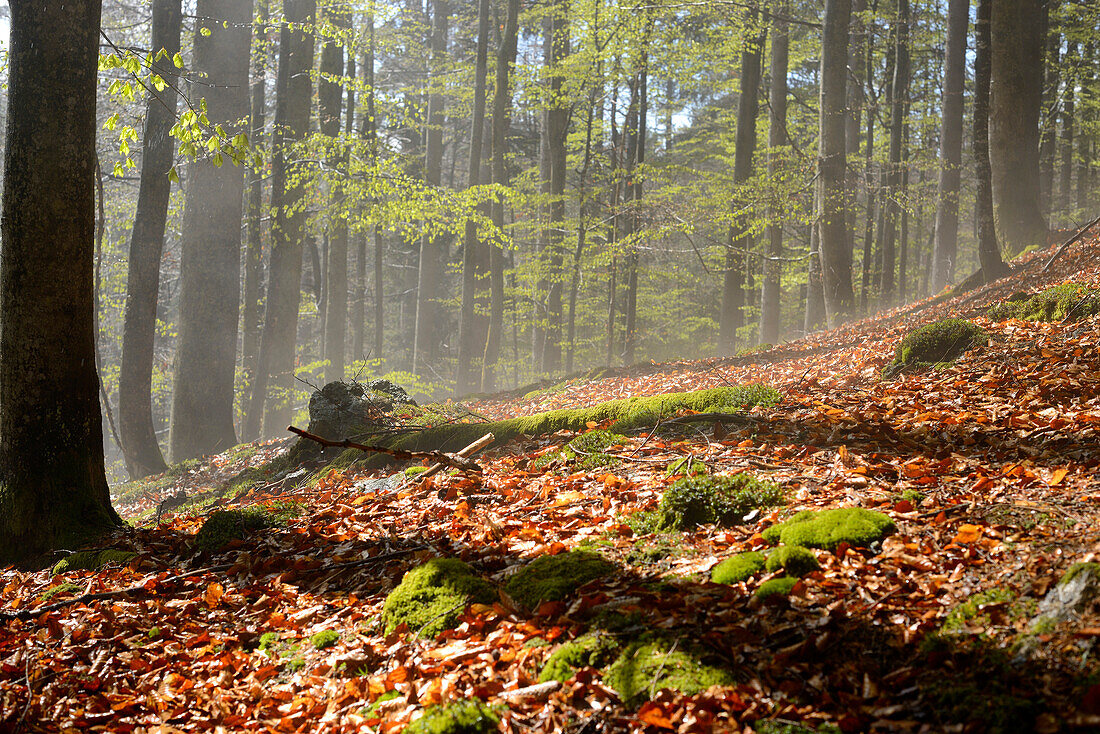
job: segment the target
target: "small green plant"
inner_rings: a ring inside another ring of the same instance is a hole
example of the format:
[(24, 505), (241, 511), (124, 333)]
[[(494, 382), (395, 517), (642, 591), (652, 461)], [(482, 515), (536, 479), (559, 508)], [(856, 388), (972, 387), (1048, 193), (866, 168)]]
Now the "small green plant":
[(367, 707), (361, 710), (362, 713), (367, 719), (378, 718), (381, 711), (382, 704), (395, 699), (399, 698), (401, 694), (395, 690), (391, 690), (382, 694)]
[(1001, 303), (991, 306), (987, 313), (988, 317), (995, 320), (1002, 320), (1011, 318), (1034, 321), (1067, 321), (1085, 318), (1100, 313), (1100, 289), (1079, 283), (1069, 282), (1052, 287), (1035, 294), (1018, 293)]
[(755, 596), (761, 599), (778, 596), (788, 596), (798, 582), (799, 578), (786, 576), (769, 580), (759, 586), (754, 593)]
[(708, 524), (731, 525), (739, 523), (753, 510), (780, 505), (783, 501), (782, 491), (774, 483), (757, 479), (746, 471), (732, 476), (704, 476), (686, 477), (676, 482), (667, 489), (658, 506), (658, 530), (689, 530), (699, 525)]
[(298, 656), (288, 659), (287, 666), (287, 670), (292, 673), (297, 672), (304, 668), (306, 664), (305, 658)]
[(258, 649), (265, 652), (273, 651), (281, 642), (281, 634), (277, 632), (272, 631), (261, 634)]
[(470, 602), (490, 603), (498, 597), (489, 582), (475, 576), (470, 566), (455, 558), (436, 558), (406, 572), (401, 583), (388, 595), (383, 607), (382, 617), (386, 625), (386, 634), (391, 633), (399, 624), (405, 624), (410, 631), (424, 637), (433, 637), (440, 632), (454, 627), (463, 608)]
[(988, 334), (979, 326), (963, 319), (950, 318), (922, 326), (905, 336), (896, 351), (895, 358), (883, 371), (883, 377), (892, 377), (907, 369), (955, 361), (968, 351), (984, 343), (988, 338)]
[(497, 731), (500, 719), (493, 708), (479, 699), (468, 699), (444, 705), (432, 706), (427, 709), (422, 717), (414, 721), (404, 730), (405, 734), (490, 734)]
[(799, 577), (806, 575), (820, 569), (820, 564), (814, 554), (805, 547), (797, 546), (780, 546), (771, 552), (767, 557), (766, 570), (772, 573), (782, 570), (788, 575)]
[(146, 633), (146, 637), (149, 639), (155, 639), (160, 636), (161, 632), (159, 626), (152, 626)]
[(315, 649), (320, 650), (333, 646), (338, 642), (340, 635), (336, 630), (323, 630), (314, 634), (310, 637), (310, 641)]
[(576, 550), (552, 556), (546, 555), (539, 557), (509, 578), (505, 588), (509, 595), (519, 603), (529, 608), (533, 608), (543, 601), (554, 601), (562, 599), (581, 586), (595, 579), (607, 576), (615, 572), (617, 566), (594, 552)]
[(725, 584), (739, 583), (748, 579), (765, 568), (766, 558), (762, 553), (750, 551), (736, 555), (721, 562), (711, 570), (711, 580), (716, 583)]
[(785, 522), (770, 527), (763, 531), (763, 537), (770, 543), (834, 550), (842, 543), (857, 547), (868, 547), (895, 530), (893, 521), (882, 513), (861, 508), (840, 508), (820, 511), (807, 510), (798, 513)]

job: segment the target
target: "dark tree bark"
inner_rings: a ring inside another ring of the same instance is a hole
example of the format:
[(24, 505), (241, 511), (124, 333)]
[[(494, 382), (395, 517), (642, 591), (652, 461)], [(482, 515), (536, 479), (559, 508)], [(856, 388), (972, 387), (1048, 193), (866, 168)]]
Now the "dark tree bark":
[[(446, 239), (436, 236), (421, 238), (418, 270), (415, 329), (412, 368), (414, 372), (427, 374), (427, 366), (438, 358), (438, 346), (441, 316), (440, 300), (447, 249)], [(430, 187), (440, 187), (442, 178), (443, 140), (446, 98), (441, 88), (446, 52), (450, 8), (448, 0), (434, 0), (429, 85), (432, 89), (429, 95), (427, 121), (424, 182)]]
[(943, 121), (940, 150), (940, 163), (931, 282), (933, 292), (939, 292), (953, 279), (957, 253), (958, 213), (962, 149), (966, 40), (969, 21), (970, 0), (949, 0), (943, 100)]
[(122, 524), (111, 505), (104, 469), (103, 443), (95, 359), (93, 272), (96, 77), (100, 21), (100, 0), (70, 0), (64, 4), (42, 0), (25, 0), (11, 4), (10, 68), (2, 209), (2, 253), (0, 257), (0, 565), (34, 559), (57, 548), (76, 548)]
[(282, 435), (291, 415), (297, 326), (300, 299), (305, 215), (299, 204), (305, 192), (299, 176), (301, 165), (294, 162), (292, 147), (308, 131), (312, 93), (310, 74), (314, 58), (314, 38), (302, 29), (302, 24), (312, 24), (316, 13), (316, 0), (284, 0), (284, 14), (288, 23), (281, 28), (273, 140), (272, 207), (274, 214), (269, 280), (259, 364), (253, 389), (250, 419), (256, 421), (262, 415), (262, 436)]
[(545, 345), (542, 355), (542, 370), (550, 374), (560, 369), (562, 352), (561, 345), (563, 321), (563, 311), (565, 190), (567, 158), (566, 148), (570, 111), (566, 100), (562, 98), (565, 79), (560, 65), (569, 53), (569, 33), (567, 13), (568, 5), (562, 0), (555, 0), (550, 24), (549, 91), (550, 108), (546, 115), (550, 170), (549, 181), (549, 237), (548, 242), (549, 286), (547, 296), (547, 313), (548, 319)]
[[(478, 239), (476, 223), (468, 221), (464, 227), (461, 308), (459, 326), (459, 348), (456, 375), (456, 395), (461, 396), (474, 390), (475, 355), (484, 344), (486, 325), (484, 317), (477, 313), (479, 282), (484, 279), (488, 265), (488, 252), (485, 244)], [(478, 19), (478, 30), (475, 65), (474, 100), (471, 124), (471, 139), (467, 180), (467, 187), (479, 185), (483, 159), (483, 142), (485, 123), (487, 65), (490, 0), (479, 0)]]
[(132, 480), (164, 471), (167, 467), (156, 438), (151, 409), (151, 381), (161, 261), (171, 184), (168, 176), (174, 162), (174, 142), (169, 133), (174, 123), (177, 100), (176, 70), (171, 59), (180, 49), (182, 17), (180, 0), (156, 0), (153, 5), (151, 49), (155, 56), (162, 48), (168, 56), (154, 63), (153, 70), (170, 84), (160, 93), (151, 87), (147, 103), (137, 210), (131, 235), (127, 279), (127, 288), (119, 378), (119, 431), (128, 474)]
[[(777, 16), (785, 16), (787, 7), (785, 2), (778, 9), (773, 24), (772, 44), (771, 48), (769, 104), (770, 109), (768, 175), (773, 180), (779, 176), (783, 158), (779, 150), (788, 143), (786, 134), (789, 50), (788, 22)], [(766, 256), (763, 267), (764, 276), (761, 294), (761, 321), (760, 342), (773, 344), (779, 342), (781, 306), (781, 283), (783, 244), (782, 207), (773, 204), (769, 208), (766, 236)]]
[(1057, 205), (1064, 217), (1073, 204), (1073, 189), (1072, 185), (1076, 104), (1075, 91), (1077, 81), (1076, 74), (1079, 61), (1078, 44), (1071, 40), (1068, 45), (1066, 54), (1067, 68), (1065, 78), (1065, 89), (1061, 115), (1062, 127), (1060, 146), (1060, 169)]
[[(1089, 135), (1083, 130), (1077, 137), (1077, 194), (1076, 209), (1082, 212), (1088, 211), (1090, 197), (1092, 193), (1092, 168), (1094, 164), (1093, 158), (1096, 146), (1095, 135)], [(1082, 80), (1082, 109), (1088, 109), (1090, 102), (1094, 102), (1096, 93), (1093, 89), (1097, 81), (1096, 67), (1099, 62), (1096, 41), (1088, 40), (1085, 46), (1080, 67), (1087, 72)], [(1083, 121), (1082, 128), (1096, 119), (1096, 113), (1092, 112)]]
[[(637, 174), (638, 167), (645, 163), (648, 113), (649, 40), (653, 25), (653, 16), (647, 13), (647, 20), (642, 42), (642, 53), (637, 84), (637, 99), (633, 111), (633, 121), (629, 126), (630, 130), (628, 148), (629, 171), (627, 182), (627, 194), (631, 205), (628, 217), (630, 234), (634, 235), (638, 230), (639, 209), (643, 194), (642, 178)], [(623, 362), (628, 365), (634, 364), (636, 360), (639, 250), (632, 241), (627, 252), (625, 270)]]
[(978, 0), (975, 28), (975, 91), (973, 128), (974, 136), (974, 154), (976, 166), (976, 218), (979, 261), (986, 280), (991, 281), (1002, 275), (1008, 270), (1002, 258), (996, 234), (992, 186), (992, 176), (989, 145), (989, 113), (991, 70), (991, 19), (993, 0)]
[(1041, 36), (1046, 44), (1045, 51), (1042, 98), (1039, 157), (1040, 161), (1040, 204), (1043, 215), (1049, 218), (1054, 202), (1054, 188), (1058, 109), (1060, 105), (1059, 90), (1061, 83), (1061, 61), (1060, 56), (1062, 36), (1051, 20), (1057, 15), (1060, 0), (1041, 0)]
[[(344, 193), (342, 184), (338, 178), (330, 190), (330, 199), (329, 242), (325, 272), (324, 329), (324, 357), (328, 364), (325, 373), (326, 382), (343, 380), (345, 369), (345, 347), (348, 304), (348, 232), (346, 216), (342, 212)], [(319, 116), (321, 133), (334, 141), (339, 135), (342, 119), (343, 85), (339, 80), (344, 74), (344, 42), (330, 39), (323, 44), (320, 67), (321, 75), (318, 85)], [(333, 6), (326, 12), (330, 21), (337, 29), (351, 26), (346, 8)], [(341, 144), (342, 152), (335, 153), (328, 162), (329, 168), (346, 172), (348, 160), (347, 148)]]
[[(241, 227), (243, 211), (244, 169), (227, 161), (219, 167), (214, 159), (196, 160), (189, 167), (181, 250), (179, 325), (169, 444), (173, 462), (222, 451), (235, 444), (234, 389), (240, 298)], [(221, 124), (230, 136), (243, 130), (240, 124), (249, 114), (249, 71), (252, 0), (199, 0), (196, 10), (201, 21), (194, 40), (194, 67), (207, 75), (202, 90), (211, 124)]]
[[(505, 150), (511, 103), (510, 71), (515, 62), (517, 51), (519, 0), (508, 0), (505, 22), (496, 60), (495, 87), (492, 116), (491, 148), (492, 162), (492, 183), (507, 185), (508, 178), (505, 163)], [(496, 388), (496, 365), (499, 358), (501, 338), (503, 330), (504, 295), (504, 252), (498, 244), (490, 247), (490, 315), (482, 363), (481, 390), (487, 393)], [(492, 221), (498, 229), (503, 228), (504, 216), (503, 202), (497, 200), (492, 205)]]
[[(732, 354), (735, 350), (738, 332), (744, 324), (745, 278), (749, 250), (752, 245), (752, 236), (749, 232), (749, 215), (745, 210), (749, 203), (746, 188), (753, 174), (753, 160), (756, 144), (756, 123), (761, 72), (761, 55), (764, 37), (762, 31), (750, 39), (741, 54), (740, 77), (740, 91), (738, 99), (734, 160), (733, 184), (737, 190), (734, 207), (737, 214), (728, 234), (728, 239), (719, 324), (719, 353)], [(754, 15), (750, 23), (756, 23), (759, 19)]]
[(903, 168), (902, 161), (904, 148), (910, 77), (909, 37), (910, 9), (909, 0), (898, 0), (895, 38), (894, 73), (892, 84), (889, 153), (887, 187), (882, 204), (883, 216), (881, 301), (886, 307), (892, 306), (896, 297), (897, 232), (901, 209), (898, 199), (902, 190)]
[[(261, 294), (263, 275), (263, 249), (262, 226), (264, 212), (263, 197), (266, 172), (262, 167), (252, 170), (249, 177), (246, 209), (247, 239), (244, 255), (244, 272), (242, 302), (242, 364), (246, 383), (250, 388), (255, 378), (259, 358), (260, 338), (262, 325)], [(250, 142), (254, 148), (261, 148), (266, 124), (266, 88), (269, 47), (267, 36), (267, 23), (269, 16), (269, 0), (257, 0), (257, 21), (253, 36), (250, 132)], [(247, 414), (242, 421), (241, 436), (245, 441), (257, 438), (248, 431)]]
[(818, 198), (821, 276), (826, 317), (831, 328), (853, 316), (855, 303), (851, 274), (851, 240), (848, 235), (846, 210), (847, 194), (845, 190), (846, 172), (845, 109), (847, 58), (847, 45), (851, 12), (851, 0), (826, 0), (825, 6), (821, 64), (820, 125)]
[(1040, 22), (1041, 0), (998, 0), (993, 10), (991, 22), (992, 62), (990, 105), (990, 149), (993, 177), (993, 192), (998, 233), (1008, 253), (1017, 253), (1030, 245), (1046, 246), (1047, 224), (1041, 211), (1039, 184), (1039, 127), (1043, 80), (1043, 41)]
[[(874, 266), (874, 247), (876, 194), (874, 160), (874, 137), (877, 103), (874, 110), (870, 106), (867, 110), (864, 155), (864, 174), (863, 178), (867, 193), (862, 260), (862, 268), (859, 309), (862, 314), (866, 315), (869, 307), (870, 287)], [(869, 27), (866, 32), (865, 45), (865, 81), (867, 90), (873, 89), (874, 55), (873, 35)]]

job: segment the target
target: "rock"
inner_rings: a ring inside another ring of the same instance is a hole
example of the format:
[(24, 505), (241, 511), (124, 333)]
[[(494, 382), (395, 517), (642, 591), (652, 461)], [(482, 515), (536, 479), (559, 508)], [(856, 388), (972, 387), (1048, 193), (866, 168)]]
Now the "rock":
[(331, 440), (340, 440), (364, 433), (384, 415), (401, 405), (416, 405), (403, 389), (388, 380), (374, 380), (365, 384), (357, 382), (331, 382), (312, 394), (309, 404), (310, 421), (309, 432)]
[(1032, 629), (1038, 631), (1078, 617), (1100, 594), (1100, 563), (1082, 563), (1073, 565), (1057, 584), (1049, 591), (1038, 607), (1038, 614), (1031, 622)]

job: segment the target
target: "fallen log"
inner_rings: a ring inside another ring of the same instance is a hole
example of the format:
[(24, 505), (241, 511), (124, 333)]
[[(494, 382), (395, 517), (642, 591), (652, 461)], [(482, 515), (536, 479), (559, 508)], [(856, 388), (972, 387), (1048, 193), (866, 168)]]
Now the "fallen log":
[[(306, 439), (316, 442), (326, 447), (349, 448), (366, 452), (381, 453), (400, 460), (430, 459), (441, 467), (446, 466), (474, 472), (481, 472), (481, 467), (478, 463), (467, 458), (458, 453), (450, 453), (438, 451), (409, 451), (398, 449), (394, 449), (384, 446), (360, 444), (347, 439), (336, 441), (326, 439), (294, 426), (289, 426), (287, 430)], [(492, 434), (488, 434), (488, 440), (486, 444), (492, 440)], [(485, 441), (484, 437), (474, 444)]]

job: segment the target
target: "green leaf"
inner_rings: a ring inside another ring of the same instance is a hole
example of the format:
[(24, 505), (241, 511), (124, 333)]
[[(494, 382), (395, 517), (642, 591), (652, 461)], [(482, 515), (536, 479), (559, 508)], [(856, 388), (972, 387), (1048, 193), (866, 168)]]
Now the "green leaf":
[(211, 33), (210, 29), (206, 27), (202, 27), (201, 29), (200, 27), (200, 34), (205, 37), (207, 37), (211, 35)]
[(173, 62), (176, 67), (182, 69), (184, 66), (184, 62), (181, 53), (176, 52), (173, 57)]
[(223, 165), (223, 157), (220, 151), (214, 154), (212, 161), (214, 167), (219, 168)]
[(169, 181), (180, 185), (180, 179), (176, 168), (173, 166), (170, 170), (168, 174)]

